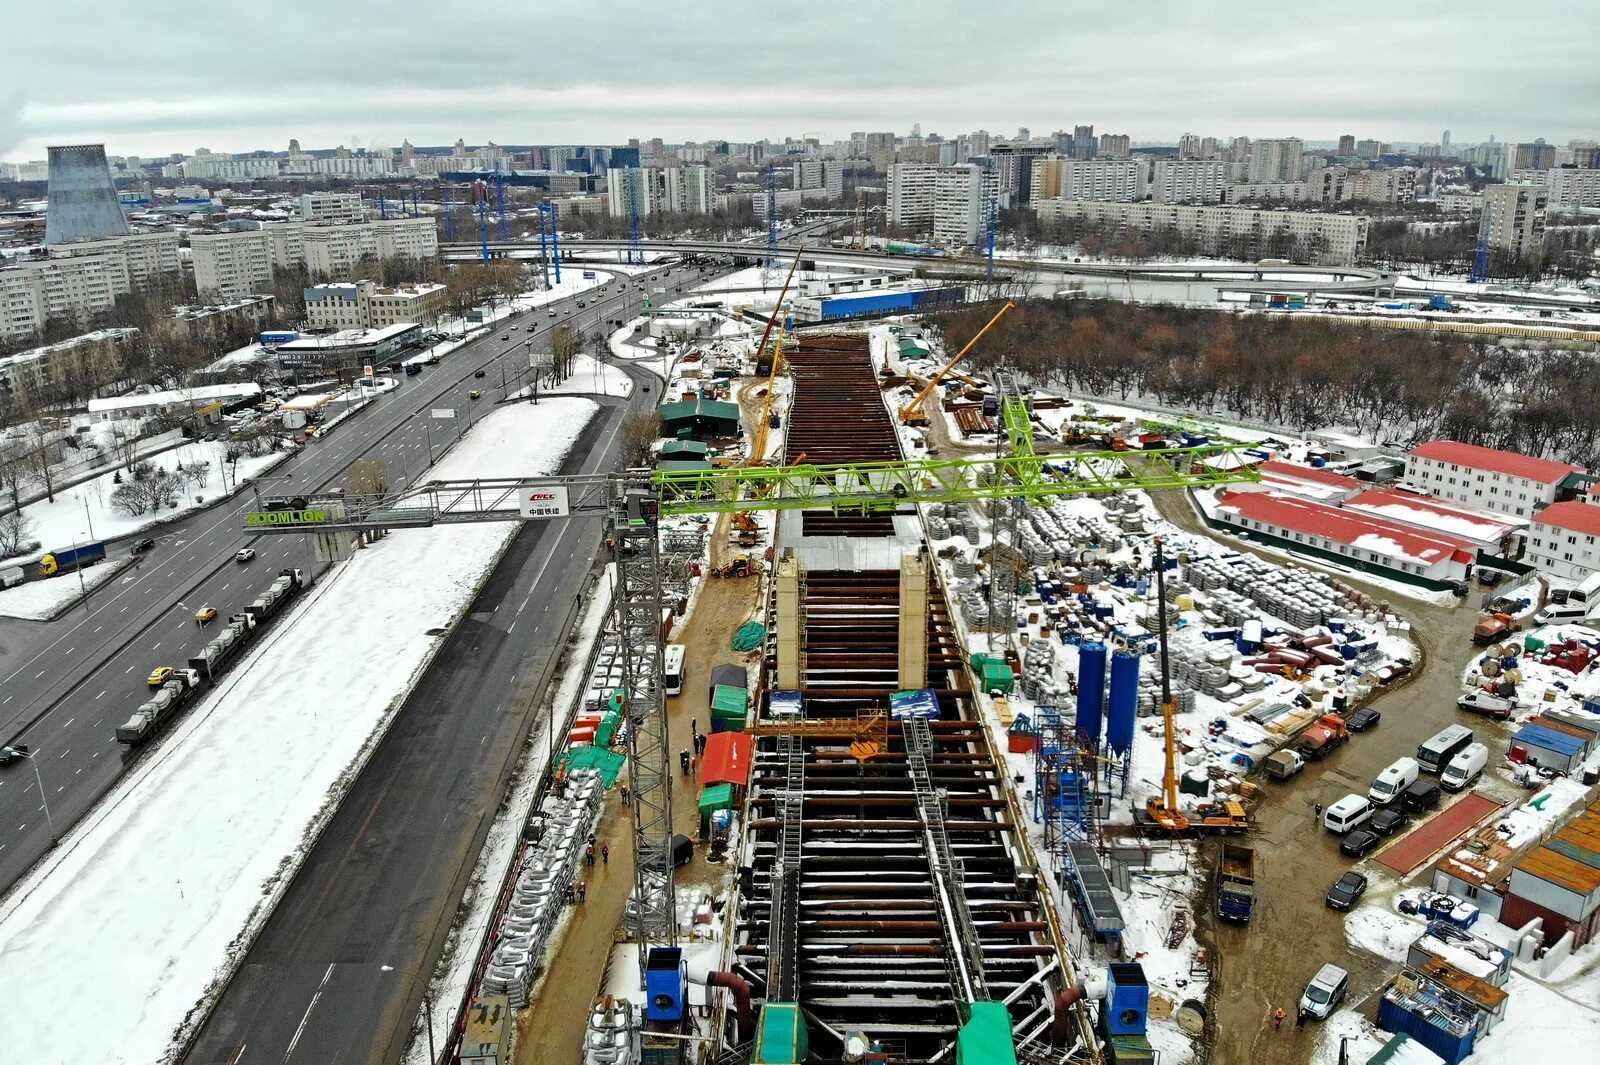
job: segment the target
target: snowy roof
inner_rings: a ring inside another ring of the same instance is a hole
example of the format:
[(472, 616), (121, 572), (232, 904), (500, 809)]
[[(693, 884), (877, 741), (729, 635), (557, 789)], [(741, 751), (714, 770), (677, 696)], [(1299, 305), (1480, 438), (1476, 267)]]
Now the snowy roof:
[(1244, 518), (1296, 532), (1311, 534), (1379, 555), (1429, 566), (1454, 558), (1459, 561), (1470, 561), (1475, 552), (1475, 545), (1442, 533), (1429, 533), (1391, 521), (1354, 514), (1345, 509), (1269, 492), (1248, 492), (1228, 491), (1219, 502), (1219, 509), (1237, 514)]
[(1432, 496), (1396, 489), (1378, 488), (1365, 491), (1344, 501), (1343, 507), (1424, 529), (1438, 531), (1484, 544), (1498, 543), (1510, 532), (1524, 524), (1521, 520), (1498, 514), (1476, 511), (1446, 503)]
[(202, 400), (221, 400), (261, 395), (261, 385), (253, 383), (232, 383), (200, 386), (187, 389), (131, 394), (126, 396), (88, 400), (88, 411), (93, 413), (167, 405), (173, 405)]
[(1311, 482), (1341, 488), (1359, 489), (1365, 482), (1324, 469), (1320, 469), (1277, 460), (1268, 460), (1260, 464), (1257, 468), (1264, 478), (1284, 478)]
[(135, 328), (112, 328), (92, 331), (58, 342), (29, 349), (7, 357), (0, 358), (0, 368), (36, 360), (52, 354), (68, 351), (78, 347), (98, 343), (126, 339), (138, 334), (139, 330)]
[(1552, 525), (1572, 531), (1589, 535), (1600, 535), (1600, 506), (1575, 500), (1555, 503), (1538, 512), (1533, 520), (1535, 524)]
[(1552, 484), (1558, 482), (1570, 473), (1583, 471), (1581, 466), (1456, 441), (1436, 440), (1419, 445), (1411, 450), (1410, 455)]

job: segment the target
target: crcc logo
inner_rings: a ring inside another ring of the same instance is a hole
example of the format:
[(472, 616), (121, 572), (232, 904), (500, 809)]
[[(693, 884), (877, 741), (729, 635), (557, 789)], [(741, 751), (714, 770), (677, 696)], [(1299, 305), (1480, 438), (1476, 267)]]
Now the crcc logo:
[(566, 516), (569, 512), (568, 492), (566, 486), (540, 486), (523, 491), (519, 507), (520, 515), (525, 518), (542, 518)]

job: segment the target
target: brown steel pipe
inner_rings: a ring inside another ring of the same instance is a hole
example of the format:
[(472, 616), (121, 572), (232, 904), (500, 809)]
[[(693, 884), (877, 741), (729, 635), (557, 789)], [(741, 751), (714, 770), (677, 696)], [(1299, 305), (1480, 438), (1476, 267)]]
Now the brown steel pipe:
[(751, 1005), (751, 989), (747, 980), (731, 972), (725, 971), (712, 971), (707, 974), (704, 981), (707, 987), (720, 987), (730, 991), (734, 998), (738, 1045), (742, 1045), (751, 1041), (754, 1037), (753, 1015)]

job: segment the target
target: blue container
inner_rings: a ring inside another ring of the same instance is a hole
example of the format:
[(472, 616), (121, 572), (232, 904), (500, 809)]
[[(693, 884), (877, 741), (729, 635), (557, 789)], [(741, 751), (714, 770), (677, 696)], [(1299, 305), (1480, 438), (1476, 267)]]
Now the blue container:
[(1103, 1008), (1105, 1012), (1105, 1027), (1109, 1035), (1142, 1035), (1146, 1033), (1149, 998), (1149, 986), (1142, 967), (1139, 963), (1115, 963), (1108, 966), (1108, 986)]
[(1075, 723), (1085, 736), (1091, 748), (1097, 746), (1101, 735), (1102, 709), (1105, 699), (1107, 659), (1107, 649), (1104, 643), (1096, 641), (1080, 644), (1079, 653), (1078, 701)]
[(1125, 753), (1131, 749), (1134, 733), (1137, 705), (1140, 656), (1119, 650), (1111, 656), (1110, 679), (1106, 732), (1107, 743), (1114, 752)]
[(1321, 456), (1313, 456), (1310, 461), (1311, 468), (1320, 469), (1325, 467), (1327, 463), (1326, 457)]
[(680, 947), (655, 947), (650, 949), (646, 962), (645, 985), (646, 995), (645, 1018), (654, 1021), (681, 1021), (685, 1015), (686, 999), (686, 967)]

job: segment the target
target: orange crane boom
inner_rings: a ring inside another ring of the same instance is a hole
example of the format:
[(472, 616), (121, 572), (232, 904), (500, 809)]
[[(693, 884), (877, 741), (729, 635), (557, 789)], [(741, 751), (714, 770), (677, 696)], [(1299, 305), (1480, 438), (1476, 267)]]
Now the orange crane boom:
[(957, 364), (961, 362), (988, 330), (997, 323), (999, 319), (1015, 306), (1008, 300), (1002, 307), (957, 354), (934, 375), (917, 395), (905, 406), (900, 409), (899, 417), (902, 422), (908, 424), (924, 424), (928, 421), (923, 407), (941, 382)]
[[(767, 382), (767, 388), (753, 446), (747, 465), (752, 466), (764, 465), (776, 381), (781, 365), (781, 345), (773, 354)], [(757, 350), (758, 363), (766, 350), (775, 323), (781, 321), (784, 301), (804, 248), (802, 243), (796, 250), (795, 256), (787, 275)]]

